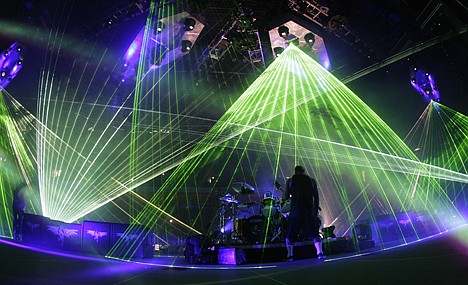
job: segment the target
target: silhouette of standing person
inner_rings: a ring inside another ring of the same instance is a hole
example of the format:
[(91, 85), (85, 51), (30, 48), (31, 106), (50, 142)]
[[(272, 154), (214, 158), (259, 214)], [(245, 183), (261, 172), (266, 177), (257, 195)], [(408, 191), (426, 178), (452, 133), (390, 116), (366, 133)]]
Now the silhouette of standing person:
[(14, 190), (13, 195), (13, 235), (14, 239), (18, 240), (22, 240), (22, 225), (24, 213), (26, 208), (26, 204), (24, 190), (26, 184), (22, 183)]
[(319, 198), (316, 180), (305, 174), (305, 169), (301, 166), (296, 166), (294, 175), (287, 180), (284, 199), (291, 199), (291, 209), (290, 213), (286, 239), (287, 252), (288, 252), (287, 258), (291, 261), (293, 260), (293, 243), (297, 238), (301, 231), (303, 229), (306, 238), (313, 240), (317, 253), (318, 259), (324, 259), (327, 257), (323, 254), (321, 238), (318, 231), (320, 226), (318, 218), (319, 204)]

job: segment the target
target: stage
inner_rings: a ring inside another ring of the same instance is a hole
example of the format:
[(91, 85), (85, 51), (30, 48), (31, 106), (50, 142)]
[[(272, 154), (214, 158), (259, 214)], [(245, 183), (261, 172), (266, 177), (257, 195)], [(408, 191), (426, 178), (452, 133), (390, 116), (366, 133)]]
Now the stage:
[(323, 262), (311, 257), (290, 262), (273, 262), (258, 264), (232, 265), (203, 265), (191, 264), (182, 256), (161, 256), (143, 259), (133, 262), (127, 262), (86, 255), (68, 255), (42, 251), (13, 242), (7, 239), (1, 239), (0, 246), (2, 254), (0, 272), (3, 284), (254, 284), (308, 284), (315, 282), (336, 284), (462, 284), (466, 281), (468, 266), (466, 259), (468, 255), (468, 227), (446, 233), (412, 244), (388, 250), (355, 255), (349, 254), (333, 255)]

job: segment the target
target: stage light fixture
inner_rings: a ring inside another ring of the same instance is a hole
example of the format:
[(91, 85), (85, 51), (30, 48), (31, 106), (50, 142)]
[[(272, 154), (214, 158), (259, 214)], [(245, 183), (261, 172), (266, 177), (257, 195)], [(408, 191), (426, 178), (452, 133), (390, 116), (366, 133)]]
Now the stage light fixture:
[(155, 26), (154, 33), (157, 34), (161, 33), (164, 29), (165, 28), (165, 24), (163, 22), (159, 21)]
[(274, 50), (275, 56), (277, 57), (285, 50), (281, 47), (275, 47)]
[(192, 43), (191, 42), (187, 40), (183, 40), (181, 43), (181, 50), (184, 54), (184, 52), (189, 52), (192, 46)]
[(420, 67), (412, 66), (410, 69), (410, 81), (412, 86), (419, 94), (423, 95), (428, 102), (431, 100), (438, 102), (440, 99), (440, 95), (436, 85), (435, 80), (432, 74), (428, 71)]
[(278, 29), (278, 34), (283, 38), (287, 39), (287, 38), (289, 34), (289, 28), (285, 26), (280, 26)]
[(291, 35), (289, 35), (287, 41), (288, 44), (292, 44), (296, 46), (299, 46), (300, 42), (300, 39), (298, 37)]
[(7, 49), (0, 54), (0, 72), (1, 70), (0, 77), (1, 77), (0, 84), (0, 88), (5, 88), (14, 77), (15, 77), (22, 67), (23, 59), (23, 49), (21, 43), (15, 42)]
[(325, 68), (329, 70), (331, 66), (327, 51), (322, 37), (321, 36), (293, 21), (288, 21), (273, 28), (268, 31), (272, 50), (274, 57), (276, 54), (274, 47), (281, 47), (285, 49), (290, 45), (296, 46), (313, 55), (314, 59), (318, 62)]
[(304, 37), (305, 40), (308, 45), (312, 47), (314, 45), (315, 41), (315, 35), (312, 33), (307, 33)]
[(186, 18), (184, 21), (184, 25), (185, 31), (190, 31), (194, 29), (196, 22), (193, 18)]

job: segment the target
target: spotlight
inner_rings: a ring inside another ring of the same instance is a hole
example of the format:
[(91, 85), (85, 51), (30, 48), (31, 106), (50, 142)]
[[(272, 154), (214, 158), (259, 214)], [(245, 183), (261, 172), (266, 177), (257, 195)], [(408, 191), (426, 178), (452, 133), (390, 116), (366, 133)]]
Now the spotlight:
[(154, 33), (157, 34), (161, 33), (164, 29), (165, 28), (165, 24), (164, 23), (159, 21), (155, 26)]
[(275, 56), (278, 57), (284, 50), (284, 48), (280, 47), (275, 47), (274, 50)]
[(192, 46), (192, 43), (191, 42), (187, 40), (183, 40), (181, 43), (181, 50), (184, 54), (184, 52), (189, 52)]
[(194, 29), (196, 23), (194, 19), (192, 18), (186, 18), (184, 21), (185, 32), (186, 31), (190, 31)]
[(281, 26), (278, 28), (278, 32), (281, 37), (286, 39), (288, 37), (289, 33), (289, 28), (285, 26)]
[(312, 47), (314, 45), (315, 41), (315, 35), (312, 33), (307, 33), (304, 37), (305, 40), (308, 45)]
[(291, 35), (287, 37), (289, 38), (288, 39), (289, 43), (287, 44), (291, 44), (291, 43), (296, 46), (299, 46), (300, 40), (299, 42), (299, 38)]

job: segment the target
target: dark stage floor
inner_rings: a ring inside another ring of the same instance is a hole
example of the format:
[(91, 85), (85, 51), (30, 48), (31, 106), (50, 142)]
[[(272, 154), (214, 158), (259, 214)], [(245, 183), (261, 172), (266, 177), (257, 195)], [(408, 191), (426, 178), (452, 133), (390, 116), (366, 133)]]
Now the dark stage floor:
[(142, 259), (143, 263), (138, 263), (72, 255), (46, 253), (13, 243), (9, 240), (5, 239), (0, 242), (0, 284), (257, 284), (418, 284), (468, 284), (468, 226), (464, 228), (437, 236), (420, 242), (390, 250), (360, 256), (338, 255), (330, 256), (325, 262), (312, 259), (306, 259), (289, 262), (281, 262), (235, 266), (211, 265), (191, 265), (181, 257), (160, 257), (152, 259)]

